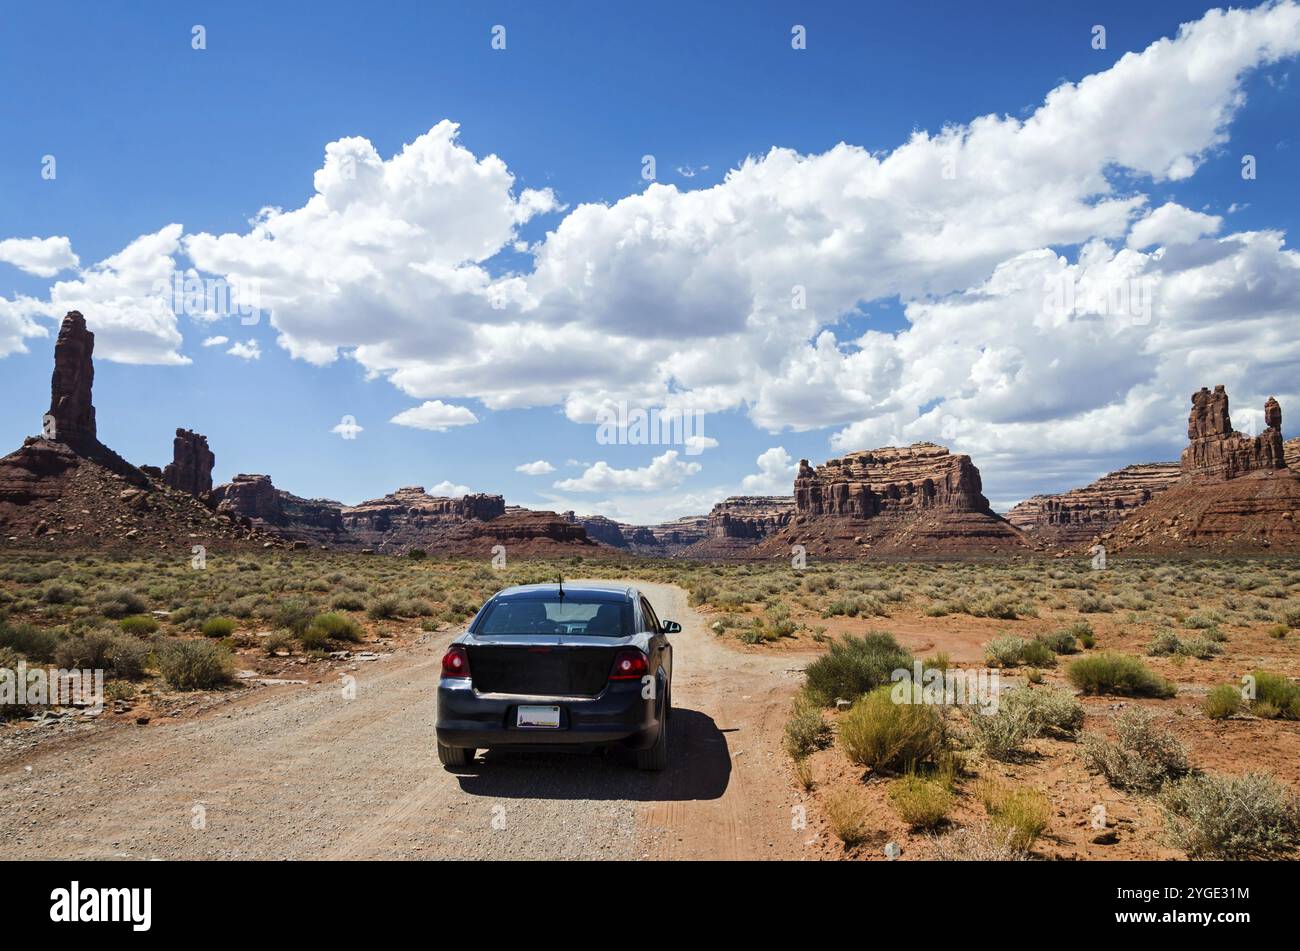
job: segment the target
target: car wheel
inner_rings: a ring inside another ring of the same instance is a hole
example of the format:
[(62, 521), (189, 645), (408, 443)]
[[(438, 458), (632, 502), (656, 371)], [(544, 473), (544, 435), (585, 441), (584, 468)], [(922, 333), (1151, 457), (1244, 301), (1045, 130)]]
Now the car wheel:
[(472, 749), (452, 747), (437, 741), (437, 752), (440, 763), (447, 767), (460, 767), (468, 765), (474, 758), (476, 750)]
[(636, 764), (639, 769), (650, 771), (660, 771), (666, 768), (668, 761), (668, 747), (667, 743), (668, 727), (668, 712), (671, 702), (671, 697), (669, 693), (665, 698), (664, 712), (660, 725), (659, 733), (655, 743), (648, 749), (636, 752)]

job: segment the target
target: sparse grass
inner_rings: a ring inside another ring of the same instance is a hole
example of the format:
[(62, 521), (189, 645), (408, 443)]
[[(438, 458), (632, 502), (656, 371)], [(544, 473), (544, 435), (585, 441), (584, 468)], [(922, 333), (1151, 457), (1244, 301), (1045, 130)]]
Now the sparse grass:
[(940, 782), (909, 774), (891, 784), (889, 793), (891, 801), (899, 815), (913, 829), (933, 829), (946, 821), (955, 804), (955, 798), (950, 789)]
[(976, 827), (957, 829), (931, 839), (938, 859), (942, 861), (970, 861), (981, 862), (1022, 861), (1028, 858), (1027, 851), (1015, 847), (1012, 843), (1016, 836), (1016, 830), (1007, 826), (995, 827), (989, 822)]
[(355, 643), (361, 642), (363, 633), (360, 625), (353, 619), (346, 615), (334, 612), (318, 614), (309, 625), (308, 632), (317, 632), (322, 635), (326, 641), (333, 640)]
[(1085, 694), (1111, 694), (1116, 695), (1166, 698), (1174, 696), (1176, 689), (1171, 683), (1155, 674), (1138, 657), (1112, 652), (1101, 652), (1074, 660), (1067, 670), (1067, 677), (1072, 685)]
[(851, 848), (869, 840), (873, 831), (870, 821), (870, 801), (864, 791), (855, 786), (834, 792), (825, 798), (825, 806), (828, 822), (833, 833), (847, 847)]
[(203, 636), (208, 638), (219, 639), (230, 637), (236, 629), (237, 623), (234, 618), (222, 617), (212, 617), (204, 621), (200, 629)]
[(1039, 790), (1029, 787), (1007, 787), (990, 780), (984, 780), (977, 787), (976, 791), (989, 816), (990, 829), (1006, 837), (1007, 847), (1015, 851), (1028, 851), (1048, 825), (1051, 813), (1051, 803), (1047, 796)]
[(171, 642), (157, 653), (160, 671), (169, 684), (180, 690), (209, 689), (227, 684), (232, 680), (234, 668), (233, 657), (229, 649), (218, 643), (206, 640), (180, 640)]
[(944, 747), (945, 733), (942, 714), (936, 706), (922, 703), (893, 703), (890, 686), (882, 686), (859, 699), (839, 721), (839, 742), (851, 762), (878, 771), (892, 772), (914, 770), (924, 763), (933, 762)]
[(1240, 689), (1230, 684), (1221, 684), (1211, 689), (1202, 705), (1202, 709), (1206, 716), (1212, 719), (1225, 719), (1240, 713), (1244, 706), (1243, 700)]

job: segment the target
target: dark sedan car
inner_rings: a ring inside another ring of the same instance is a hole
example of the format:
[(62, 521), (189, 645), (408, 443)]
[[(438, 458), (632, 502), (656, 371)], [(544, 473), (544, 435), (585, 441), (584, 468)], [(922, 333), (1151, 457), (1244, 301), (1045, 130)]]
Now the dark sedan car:
[(676, 622), (659, 620), (647, 599), (635, 587), (586, 583), (529, 585), (501, 590), (484, 604), (466, 631), (451, 643), (442, 661), (436, 729), (439, 760), (446, 766), (465, 766), (480, 748), (617, 748), (632, 751), (640, 768), (660, 771), (667, 765), (667, 720), (671, 706), (672, 648), (665, 635), (681, 631)]

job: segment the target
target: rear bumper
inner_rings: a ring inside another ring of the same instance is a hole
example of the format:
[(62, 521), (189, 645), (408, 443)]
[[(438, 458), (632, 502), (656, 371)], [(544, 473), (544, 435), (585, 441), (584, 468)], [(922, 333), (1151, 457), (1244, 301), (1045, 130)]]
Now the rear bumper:
[[(646, 749), (657, 740), (660, 727), (657, 701), (643, 698), (641, 681), (613, 682), (594, 698), (543, 697), (478, 693), (464, 680), (443, 678), (438, 687), (436, 732), (439, 743), (458, 748), (547, 747), (592, 747), (617, 745), (629, 749)], [(560, 708), (560, 728), (517, 728), (517, 708), (521, 705), (554, 705)]]

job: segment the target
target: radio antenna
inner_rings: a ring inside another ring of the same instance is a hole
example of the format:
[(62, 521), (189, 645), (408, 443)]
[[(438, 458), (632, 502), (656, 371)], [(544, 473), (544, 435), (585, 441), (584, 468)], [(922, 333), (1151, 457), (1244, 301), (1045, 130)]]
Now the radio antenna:
[(565, 597), (565, 593), (563, 587), (563, 580), (562, 574), (558, 576), (559, 591), (557, 595), (561, 598)]

